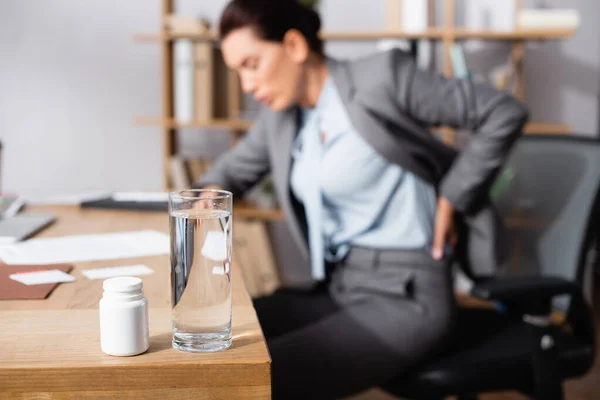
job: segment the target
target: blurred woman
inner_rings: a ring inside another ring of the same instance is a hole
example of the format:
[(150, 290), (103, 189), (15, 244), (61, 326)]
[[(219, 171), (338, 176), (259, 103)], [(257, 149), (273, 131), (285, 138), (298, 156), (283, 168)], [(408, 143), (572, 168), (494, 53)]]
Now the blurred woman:
[[(220, 23), (221, 47), (227, 66), (239, 73), (243, 90), (264, 105), (255, 123), (238, 146), (225, 153), (195, 186), (206, 188), (224, 188), (240, 196), (271, 172), (279, 202), (285, 213), (290, 231), (307, 260), (316, 285), (308, 290), (283, 289), (253, 301), (272, 357), (272, 387), (274, 399), (336, 399), (383, 383), (407, 371), (446, 344), (456, 316), (450, 265), (456, 256), (466, 268), (482, 276), (493, 274), (503, 257), (498, 220), (488, 202), (487, 190), (527, 119), (526, 109), (510, 95), (471, 81), (450, 79), (417, 69), (411, 55), (395, 49), (348, 62), (325, 57), (319, 36), (320, 20), (316, 12), (292, 0), (232, 0), (224, 10)], [(459, 155), (430, 134), (428, 126), (444, 124), (474, 132), (469, 145)]]

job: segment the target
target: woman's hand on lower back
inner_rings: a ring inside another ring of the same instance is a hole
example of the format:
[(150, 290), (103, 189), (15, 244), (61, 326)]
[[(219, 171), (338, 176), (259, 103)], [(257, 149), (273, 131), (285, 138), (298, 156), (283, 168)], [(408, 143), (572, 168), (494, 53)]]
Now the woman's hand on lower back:
[(434, 234), (432, 250), (432, 257), (437, 260), (443, 259), (444, 251), (447, 244), (449, 244), (454, 248), (458, 240), (458, 236), (454, 221), (454, 208), (450, 201), (444, 197), (440, 197), (438, 201), (434, 227)]

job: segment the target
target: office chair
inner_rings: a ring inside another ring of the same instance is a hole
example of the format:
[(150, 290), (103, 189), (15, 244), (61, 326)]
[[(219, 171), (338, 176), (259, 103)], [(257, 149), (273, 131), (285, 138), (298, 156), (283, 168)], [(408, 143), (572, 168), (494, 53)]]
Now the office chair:
[(453, 395), (461, 399), (476, 399), (479, 393), (499, 391), (516, 391), (539, 400), (563, 399), (562, 381), (583, 375), (591, 368), (595, 355), (595, 335), (593, 317), (591, 310), (594, 270), (600, 248), (600, 141), (575, 137), (527, 136), (518, 140), (504, 170), (512, 178), (495, 202), (510, 231), (512, 243), (512, 257), (505, 276), (474, 284), (471, 295), (491, 302), (494, 307), (489, 309), (460, 309), (457, 327), (449, 346), (412, 372), (385, 385), (384, 390), (404, 398), (439, 399)]

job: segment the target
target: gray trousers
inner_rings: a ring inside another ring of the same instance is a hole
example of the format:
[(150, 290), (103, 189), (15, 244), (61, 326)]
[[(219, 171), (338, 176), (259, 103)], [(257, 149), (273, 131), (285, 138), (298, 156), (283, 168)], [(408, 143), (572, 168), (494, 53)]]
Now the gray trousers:
[(309, 291), (282, 289), (269, 296), (255, 299), (254, 303), (268, 346), (272, 360), (272, 387), (274, 399), (338, 399), (384, 383), (402, 374), (440, 349), (450, 337), (456, 315), (456, 308), (452, 289), (450, 260), (435, 261), (425, 251), (400, 251), (353, 248), (345, 259), (330, 270), (327, 282)]

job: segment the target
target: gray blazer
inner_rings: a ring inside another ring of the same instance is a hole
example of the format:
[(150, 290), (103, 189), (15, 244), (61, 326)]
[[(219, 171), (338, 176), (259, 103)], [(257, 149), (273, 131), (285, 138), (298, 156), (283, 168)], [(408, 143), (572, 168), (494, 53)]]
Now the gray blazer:
[[(418, 69), (409, 54), (396, 49), (351, 61), (327, 60), (330, 72), (339, 91), (353, 125), (359, 134), (386, 159), (409, 170), (437, 187), (439, 194), (447, 197), (457, 210), (460, 238), (456, 256), (465, 270), (475, 277), (494, 276), (506, 261), (508, 253), (503, 227), (488, 199), (488, 189), (507, 156), (513, 143), (520, 134), (528, 116), (526, 108), (508, 94), (497, 90), (490, 86), (466, 80), (450, 79)], [(285, 214), (290, 231), (302, 253), (308, 260), (307, 229), (303, 209), (291, 193), (289, 184), (292, 142), (298, 131), (298, 108), (293, 107), (283, 112), (274, 112), (266, 108), (261, 111), (256, 122), (238, 145), (220, 157), (209, 172), (202, 177), (195, 187), (200, 187), (212, 184), (231, 190), (235, 195), (240, 195), (257, 183), (268, 173), (272, 174), (277, 197)], [(459, 153), (442, 143), (429, 132), (428, 126), (447, 125), (475, 133), (466, 147)]]

